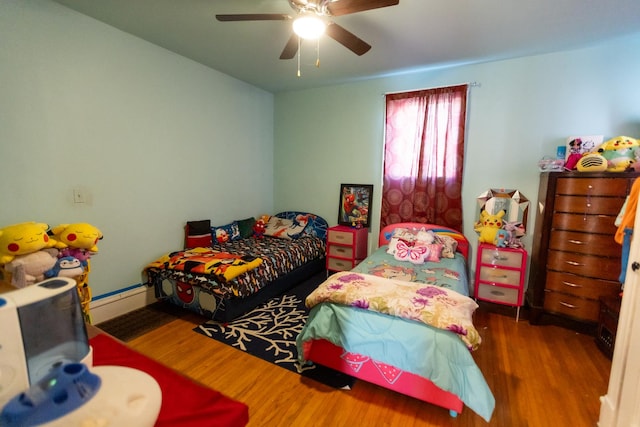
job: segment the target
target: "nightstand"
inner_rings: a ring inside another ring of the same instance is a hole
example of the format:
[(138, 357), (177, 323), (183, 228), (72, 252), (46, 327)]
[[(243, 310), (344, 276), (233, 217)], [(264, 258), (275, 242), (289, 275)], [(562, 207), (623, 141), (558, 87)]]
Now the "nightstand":
[(367, 253), (368, 233), (368, 229), (364, 228), (355, 228), (340, 225), (328, 228), (327, 237), (327, 241), (326, 264), (327, 274), (331, 271), (345, 271), (353, 268), (366, 257)]
[(478, 249), (475, 283), (475, 299), (517, 307), (516, 320), (518, 322), (520, 308), (523, 304), (524, 286), (526, 271), (527, 251), (521, 248), (507, 248), (481, 243)]

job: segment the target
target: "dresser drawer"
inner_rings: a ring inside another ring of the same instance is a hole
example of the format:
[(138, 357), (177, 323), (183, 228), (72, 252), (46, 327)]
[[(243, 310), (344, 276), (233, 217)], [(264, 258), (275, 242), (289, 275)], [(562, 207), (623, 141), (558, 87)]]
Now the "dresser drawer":
[(345, 231), (333, 230), (329, 229), (327, 239), (328, 243), (334, 243), (346, 245), (353, 245), (354, 241), (354, 233), (349, 231)]
[(505, 284), (515, 286), (519, 286), (521, 274), (520, 270), (510, 270), (487, 266), (481, 266), (478, 278), (482, 281), (496, 283)]
[(611, 257), (621, 257), (621, 246), (616, 243), (612, 235), (598, 234), (556, 230), (551, 235), (548, 248), (556, 250)]
[(503, 266), (517, 268), (521, 267), (523, 259), (523, 253), (519, 252), (496, 249), (488, 249), (482, 249), (481, 260), (481, 264), (489, 264), (497, 266)]
[(329, 257), (327, 260), (327, 269), (333, 271), (347, 271), (353, 269), (357, 263), (351, 261)]
[(354, 252), (353, 247), (349, 246), (329, 245), (328, 250), (328, 256), (341, 257), (350, 259), (354, 259)]
[(556, 194), (573, 195), (604, 196), (620, 196), (625, 197), (629, 189), (629, 181), (624, 179), (612, 178), (600, 178), (596, 179), (584, 178), (559, 178), (557, 181)]
[(602, 234), (609, 234), (613, 236), (617, 230), (617, 228), (614, 224), (616, 216), (598, 215), (592, 215), (581, 213), (577, 214), (563, 213), (556, 213), (553, 215), (552, 226), (553, 229), (567, 230), (589, 232), (596, 232)]
[(575, 318), (592, 322), (597, 322), (599, 315), (599, 300), (593, 300), (585, 299), (553, 291), (545, 290), (544, 305), (545, 310), (570, 316)]
[(554, 211), (559, 212), (598, 214), (617, 216), (626, 198), (627, 197), (597, 197), (577, 196), (559, 195), (555, 197), (554, 207)]
[(610, 281), (573, 275), (572, 274), (548, 271), (546, 277), (546, 289), (565, 293), (584, 298), (596, 300), (604, 296), (616, 296), (620, 291), (620, 283), (616, 281)]
[(512, 288), (508, 288), (487, 284), (481, 284), (478, 286), (476, 298), (489, 301), (512, 305), (520, 305), (520, 301), (518, 301), (518, 289)]
[(617, 280), (620, 274), (620, 259), (612, 258), (603, 258), (595, 256), (565, 252), (554, 250), (549, 250), (547, 262), (547, 269), (562, 272), (571, 273), (577, 275), (613, 281)]

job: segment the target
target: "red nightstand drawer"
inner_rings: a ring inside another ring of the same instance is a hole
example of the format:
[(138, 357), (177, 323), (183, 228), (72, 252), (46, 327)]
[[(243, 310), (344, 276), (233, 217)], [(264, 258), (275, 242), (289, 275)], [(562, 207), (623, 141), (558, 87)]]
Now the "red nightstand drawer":
[(366, 257), (367, 253), (368, 233), (368, 229), (362, 228), (353, 228), (340, 225), (328, 229), (327, 239), (326, 260), (326, 269), (329, 271), (343, 271), (350, 270)]

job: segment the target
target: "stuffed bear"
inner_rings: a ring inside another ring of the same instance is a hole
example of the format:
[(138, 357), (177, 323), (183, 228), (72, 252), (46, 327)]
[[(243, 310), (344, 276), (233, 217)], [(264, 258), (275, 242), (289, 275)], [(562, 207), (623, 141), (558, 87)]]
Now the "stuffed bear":
[(496, 215), (489, 214), (485, 209), (481, 213), (480, 221), (477, 222), (475, 226), (475, 231), (479, 233), (479, 237), (478, 241), (481, 243), (485, 243), (494, 244), (498, 230), (502, 229), (503, 223), (502, 218), (505, 214), (504, 210), (499, 211)]
[(0, 229), (0, 265), (10, 262), (18, 255), (23, 255), (35, 252), (45, 248), (50, 248), (55, 246), (57, 242), (47, 234), (48, 225), (43, 223), (37, 223), (32, 221), (12, 225)]

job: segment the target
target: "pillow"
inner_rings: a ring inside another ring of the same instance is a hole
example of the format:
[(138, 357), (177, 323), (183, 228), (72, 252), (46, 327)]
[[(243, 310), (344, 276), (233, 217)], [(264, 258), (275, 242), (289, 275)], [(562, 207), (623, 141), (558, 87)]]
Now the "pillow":
[(447, 235), (436, 234), (436, 238), (438, 243), (442, 244), (442, 251), (441, 256), (444, 258), (454, 258), (457, 249), (458, 241), (452, 237)]
[(422, 264), (426, 261), (435, 262), (440, 262), (440, 253), (442, 249), (442, 245), (438, 244), (427, 244), (417, 243), (413, 246), (408, 245), (403, 241), (399, 241), (394, 257), (396, 260), (403, 261), (408, 261), (414, 264)]
[(281, 218), (273, 216), (269, 220), (265, 225), (265, 231), (264, 235), (286, 239), (294, 239), (300, 237), (306, 227), (306, 223), (294, 223), (293, 220)]
[(240, 236), (242, 238), (247, 238), (253, 236), (253, 226), (255, 225), (256, 221), (254, 217), (250, 217), (242, 220), (237, 220), (235, 221), (238, 225)]
[(210, 232), (212, 237), (213, 241), (222, 244), (228, 241), (232, 241), (241, 239), (238, 223), (234, 220), (232, 223), (220, 226), (212, 227)]
[(212, 242), (210, 220), (201, 220), (199, 221), (188, 221), (186, 225), (185, 246), (186, 248), (205, 247), (210, 247)]
[(408, 244), (412, 245), (418, 242), (425, 244), (431, 244), (436, 242), (436, 235), (430, 230), (425, 230), (424, 228), (418, 229), (409, 229), (400, 227), (395, 229), (388, 245), (387, 253), (391, 254), (395, 254), (397, 245), (399, 241), (403, 241)]

